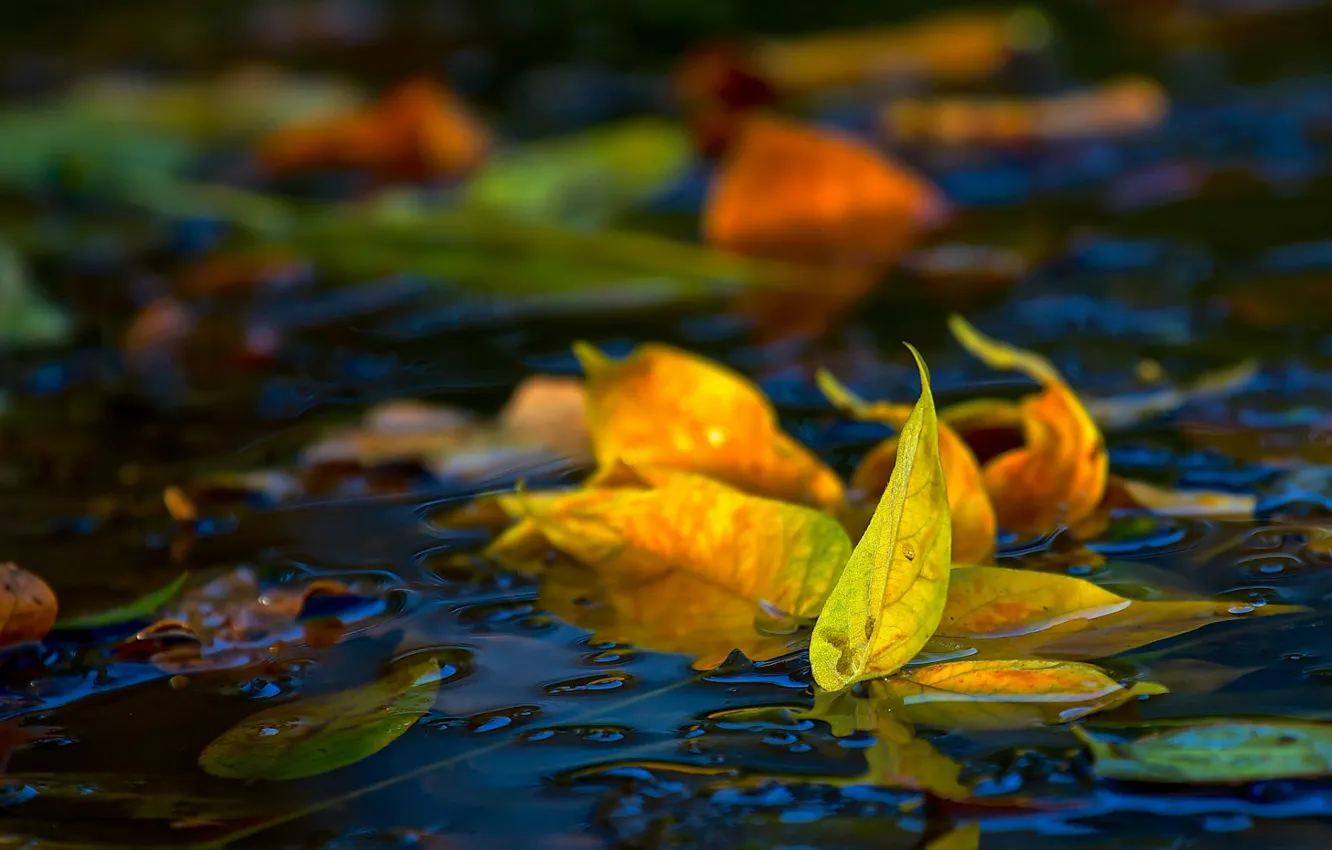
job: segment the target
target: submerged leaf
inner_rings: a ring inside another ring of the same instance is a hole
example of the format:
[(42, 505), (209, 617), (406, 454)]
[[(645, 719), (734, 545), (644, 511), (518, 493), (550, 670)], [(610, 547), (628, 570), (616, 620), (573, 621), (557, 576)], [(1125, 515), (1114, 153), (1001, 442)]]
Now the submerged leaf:
[(1074, 731), (1091, 750), (1097, 775), (1105, 778), (1131, 781), (1190, 784), (1201, 783), (1242, 783), (1272, 779), (1332, 776), (1332, 724), (1294, 721), (1222, 720), (1179, 728), (1173, 728), (1132, 741), (1104, 740), (1076, 727)]
[(868, 528), (852, 554), (815, 626), (809, 652), (815, 680), (824, 690), (838, 690), (856, 682), (895, 673), (923, 647), (937, 627), (944, 608), (949, 580), (951, 533), (935, 410), (926, 365), (913, 347), (922, 383), (921, 396), (901, 429), (898, 462)]
[(765, 604), (796, 618), (813, 618), (819, 611), (852, 547), (844, 531), (832, 517), (812, 509), (770, 499), (751, 496), (701, 475), (641, 467), (637, 471), (653, 489), (586, 488), (572, 493), (554, 495), (524, 505), (526, 517), (554, 548), (596, 571), (615, 584), (656, 582), (677, 571), (688, 573), (754, 605)]
[(41, 640), (50, 631), (57, 617), (57, 600), (55, 594), (46, 582), (38, 576), (11, 563), (0, 563), (0, 648), (19, 643)]
[(55, 628), (68, 630), (83, 629), (92, 629), (149, 617), (160, 608), (176, 596), (188, 578), (189, 573), (183, 573), (169, 584), (129, 603), (101, 612), (60, 620), (55, 624)]
[(1063, 525), (1074, 525), (1091, 514), (1102, 501), (1108, 473), (1108, 456), (1100, 433), (1073, 391), (1046, 359), (982, 335), (961, 317), (953, 315), (948, 324), (962, 345), (993, 368), (1020, 370), (1043, 385), (1043, 392), (1021, 401), (1025, 446), (1005, 452), (984, 463), (983, 476), (1001, 527), (1019, 533), (1045, 533)]
[[(952, 529), (952, 561), (959, 563), (974, 564), (988, 561), (995, 549), (996, 519), (975, 456), (970, 449), (947, 424), (939, 422), (939, 450), (948, 498)], [(870, 404), (858, 398), (826, 371), (820, 371), (817, 378), (824, 395), (837, 407), (861, 421), (877, 421), (901, 430), (912, 409), (908, 406), (881, 402)], [(894, 436), (883, 441), (863, 458), (851, 479), (852, 488), (866, 498), (878, 499), (886, 488), (897, 459), (898, 437)]]
[(906, 715), (912, 722), (951, 729), (1002, 729), (1063, 723), (1122, 704), (1141, 695), (1162, 693), (1166, 689), (1153, 683), (1139, 683), (1126, 688), (1093, 665), (1075, 662), (1030, 660), (991, 660), (987, 661), (958, 661), (917, 667), (872, 684), (874, 696), (903, 703)]
[(472, 176), (461, 192), (464, 203), (526, 220), (576, 226), (602, 225), (619, 212), (646, 201), (683, 172), (692, 157), (689, 135), (681, 125), (654, 118), (639, 118), (551, 140), (541, 140), (494, 157)]
[(760, 390), (744, 377), (719, 364), (666, 345), (644, 344), (622, 360), (613, 360), (592, 346), (581, 342), (574, 347), (587, 375), (587, 420), (600, 473), (605, 476), (619, 461), (633, 467), (648, 466), (670, 467), (705, 475), (751, 493), (835, 510), (844, 500), (843, 485), (834, 472), (780, 428), (775, 410)]
[(400, 665), (383, 678), (361, 687), (281, 705), (250, 716), (211, 742), (199, 757), (199, 765), (210, 774), (226, 778), (284, 780), (317, 775), (358, 762), (389, 745), (416, 723), (433, 706), (439, 687), (440, 664), (433, 658)]
[(937, 634), (972, 646), (987, 657), (1026, 655), (1073, 659), (1106, 657), (1196, 629), (1210, 623), (1296, 612), (1304, 609), (1287, 605), (1269, 605), (1245, 609), (1245, 613), (1234, 613), (1234, 603), (1205, 600), (1140, 601), (1127, 599), (1084, 580), (1059, 574), (994, 567), (957, 567), (952, 571), (947, 600)]

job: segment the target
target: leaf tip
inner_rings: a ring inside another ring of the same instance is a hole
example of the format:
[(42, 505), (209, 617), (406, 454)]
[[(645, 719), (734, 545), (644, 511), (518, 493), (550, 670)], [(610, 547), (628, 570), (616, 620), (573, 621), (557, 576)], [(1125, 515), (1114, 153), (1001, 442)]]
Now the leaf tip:
[(917, 365), (922, 387), (922, 395), (931, 395), (930, 376), (928, 367), (924, 359), (915, 346), (910, 343), (904, 342), (904, 346), (910, 351)]
[(816, 374), (816, 382), (818, 387), (830, 404), (839, 410), (855, 415), (861, 415), (867, 406), (866, 402), (839, 381), (830, 371), (820, 368)]
[(599, 372), (605, 370), (612, 362), (611, 358), (593, 344), (583, 340), (573, 342), (572, 349), (574, 354), (583, 369), (586, 376), (590, 378)]

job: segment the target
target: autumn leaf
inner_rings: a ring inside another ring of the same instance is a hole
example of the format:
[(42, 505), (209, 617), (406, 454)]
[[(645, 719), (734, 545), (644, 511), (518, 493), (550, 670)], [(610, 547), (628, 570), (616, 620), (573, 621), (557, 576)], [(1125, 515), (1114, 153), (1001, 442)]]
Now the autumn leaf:
[[(939, 422), (939, 451), (946, 487), (952, 527), (952, 558), (955, 563), (975, 564), (989, 561), (995, 549), (996, 521), (975, 455), (947, 424)], [(900, 430), (911, 412), (911, 407), (883, 402), (869, 404), (857, 397), (825, 370), (817, 374), (818, 385), (832, 404), (859, 420), (881, 422)], [(851, 479), (852, 489), (865, 498), (878, 499), (886, 488), (897, 460), (898, 436), (893, 436), (881, 442), (862, 459)]]
[(961, 800), (971, 796), (960, 780), (962, 765), (942, 753), (929, 742), (917, 737), (910, 723), (896, 718), (889, 711), (879, 711), (874, 729), (875, 744), (865, 751), (868, 769), (862, 780), (880, 786), (924, 791), (946, 799)]
[(211, 742), (199, 756), (199, 766), (212, 775), (240, 779), (290, 780), (321, 774), (355, 763), (383, 749), (410, 729), (434, 704), (440, 681), (440, 664), (433, 658), (400, 665), (383, 678), (365, 686), (284, 704), (253, 714)]
[(816, 624), (809, 652), (816, 683), (825, 690), (835, 691), (859, 681), (894, 674), (922, 648), (938, 626), (946, 600), (951, 549), (951, 532), (934, 405), (927, 368), (916, 350), (908, 346), (916, 359), (922, 382), (921, 396), (901, 429), (897, 464), (867, 530), (853, 552)]
[(1075, 394), (1049, 362), (1043, 358), (984, 336), (958, 315), (950, 317), (949, 326), (962, 345), (993, 368), (1020, 370), (1043, 385), (1043, 391), (1021, 401), (1025, 444), (984, 462), (983, 477), (1002, 528), (1021, 533), (1045, 533), (1063, 525), (1074, 525), (1095, 511), (1103, 496), (1108, 473), (1108, 457), (1101, 435)]
[(1168, 96), (1156, 81), (1143, 77), (1125, 77), (1091, 89), (1037, 98), (943, 96), (929, 99), (907, 98), (894, 101), (883, 113), (884, 130), (894, 140), (960, 146), (1066, 140), (1077, 137), (1110, 137), (1141, 132), (1155, 127), (1165, 118), (1169, 107)]
[(754, 117), (744, 122), (714, 178), (704, 212), (702, 228), (707, 243), (739, 253), (803, 263), (880, 267), (895, 260), (921, 230), (942, 217), (943, 199), (927, 181), (860, 142), (837, 133), (776, 118)]
[(153, 591), (134, 601), (100, 612), (59, 620), (55, 623), (54, 628), (67, 630), (94, 629), (149, 617), (177, 595), (188, 578), (188, 573), (183, 573), (167, 585)]
[(1281, 720), (1236, 720), (1220, 720), (1166, 730), (1130, 741), (1101, 739), (1076, 726), (1073, 730), (1092, 752), (1095, 773), (1100, 777), (1127, 781), (1188, 784), (1213, 783), (1242, 783), (1273, 779), (1332, 776), (1332, 724)]
[(1001, 729), (1064, 723), (1092, 713), (1113, 708), (1142, 695), (1163, 693), (1165, 689), (1153, 683), (1139, 683), (1126, 688), (1093, 665), (1078, 662), (1031, 660), (986, 660), (982, 661), (957, 661), (921, 666), (871, 684), (871, 694), (892, 704), (902, 703), (906, 717), (915, 723), (952, 729)]
[(670, 570), (649, 576), (610, 569), (596, 570), (559, 560), (542, 573), (537, 604), (573, 625), (593, 631), (599, 641), (627, 644), (654, 651), (677, 653), (694, 657), (693, 669), (704, 670), (715, 668), (737, 649), (753, 661), (765, 661), (790, 652), (793, 634), (766, 634), (756, 629), (756, 619), (764, 615), (755, 600), (685, 570)]
[(577, 378), (543, 375), (533, 375), (520, 382), (497, 417), (496, 423), (501, 431), (516, 438), (560, 450), (575, 458), (592, 457), (585, 411), (587, 398), (583, 381)]
[(759, 389), (742, 376), (717, 363), (666, 345), (645, 344), (620, 361), (611, 359), (591, 345), (579, 342), (574, 348), (587, 376), (587, 419), (598, 467), (603, 476), (620, 461), (633, 467), (655, 466), (675, 468), (705, 475), (755, 494), (834, 510), (844, 502), (843, 485), (834, 472), (780, 428), (775, 410)]
[(31, 641), (39, 641), (49, 632), (56, 620), (58, 607), (55, 593), (40, 577), (11, 563), (2, 563), (0, 567), (0, 648)]
[(524, 504), (525, 515), (551, 546), (616, 583), (660, 581), (671, 572), (684, 571), (755, 605), (762, 604), (799, 619), (817, 615), (852, 547), (845, 533), (833, 517), (809, 508), (746, 494), (698, 474), (644, 467), (636, 469), (653, 489), (592, 487)]
[(1090, 415), (1103, 429), (1120, 429), (1130, 427), (1150, 418), (1174, 411), (1189, 403), (1230, 395), (1250, 382), (1258, 371), (1258, 360), (1249, 358), (1232, 365), (1202, 374), (1185, 386), (1169, 385), (1146, 393), (1106, 398), (1084, 398), (1084, 405)]
[(1151, 601), (1129, 600), (1082, 579), (1052, 573), (991, 567), (958, 567), (952, 571), (947, 600), (937, 632), (939, 636), (970, 645), (987, 657), (1030, 655), (1051, 658), (1081, 659), (1106, 657), (1197, 629), (1211, 623), (1298, 612), (1305, 609), (1288, 605), (1269, 605), (1243, 609), (1246, 613), (1235, 613), (1235, 603), (1206, 600), (1177, 600)]
[(1143, 509), (1162, 516), (1252, 518), (1258, 500), (1254, 495), (1202, 490), (1171, 490), (1143, 482), (1123, 478), (1112, 474), (1108, 477), (1105, 495), (1101, 506), (1101, 510), (1128, 509)]

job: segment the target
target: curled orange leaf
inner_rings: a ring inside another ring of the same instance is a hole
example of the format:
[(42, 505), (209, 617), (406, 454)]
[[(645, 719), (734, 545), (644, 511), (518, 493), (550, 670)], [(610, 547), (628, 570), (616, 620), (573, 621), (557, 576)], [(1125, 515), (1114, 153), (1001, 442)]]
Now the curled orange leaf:
[(970, 646), (987, 658), (1029, 655), (1050, 658), (1079, 659), (1106, 657), (1194, 630), (1208, 624), (1298, 612), (1304, 609), (1288, 605), (1243, 606), (1209, 600), (1132, 601), (1084, 580), (1059, 574), (992, 567), (958, 567), (952, 571), (946, 606), (940, 620), (938, 635)]
[(1046, 359), (985, 336), (956, 314), (949, 319), (949, 326), (962, 345), (993, 368), (1019, 370), (1043, 385), (1043, 391), (1022, 401), (1024, 445), (988, 460), (983, 467), (984, 479), (1001, 527), (1020, 533), (1044, 533), (1063, 525), (1074, 525), (1091, 514), (1102, 501), (1108, 474), (1108, 455), (1098, 428), (1072, 390)]
[(0, 567), (0, 648), (24, 642), (41, 640), (49, 632), (57, 617), (58, 608), (56, 596), (48, 584), (38, 576), (11, 563), (2, 563)]
[(755, 605), (763, 604), (795, 618), (811, 618), (820, 612), (838, 572), (850, 554), (851, 544), (835, 519), (814, 509), (746, 494), (701, 475), (669, 470), (643, 468), (636, 470), (653, 489), (591, 487), (566, 494), (551, 494), (524, 504), (524, 515), (553, 548), (614, 581), (640, 585), (662, 580), (671, 572), (685, 572)]
[(892, 704), (902, 703), (905, 715), (914, 723), (951, 729), (1001, 729), (1064, 723), (1096, 712), (1116, 707), (1140, 696), (1166, 692), (1162, 686), (1147, 681), (1126, 687), (1095, 666), (1079, 662), (1032, 660), (986, 660), (950, 662), (919, 667), (871, 684), (871, 694)]
[[(987, 562), (994, 553), (996, 530), (995, 514), (986, 491), (977, 460), (971, 450), (946, 423), (939, 422), (939, 451), (948, 498), (952, 529), (952, 560), (958, 563), (973, 564)], [(820, 388), (829, 401), (858, 420), (881, 422), (900, 430), (910, 415), (911, 407), (883, 402), (867, 403), (856, 396), (826, 371), (820, 371), (817, 377)], [(886, 488), (897, 462), (898, 437), (894, 436), (882, 441), (863, 458), (851, 479), (851, 487), (864, 498), (878, 499)]]
[(908, 346), (916, 359), (922, 383), (921, 396), (901, 430), (898, 461), (874, 515), (841, 574), (813, 632), (809, 654), (815, 681), (823, 690), (839, 690), (857, 682), (895, 673), (923, 647), (938, 626), (946, 598), (950, 568), (951, 534), (947, 497), (939, 454), (938, 430), (927, 368), (916, 350)]
[(667, 467), (703, 474), (747, 492), (834, 510), (845, 501), (841, 479), (804, 447), (780, 429), (775, 410), (762, 392), (747, 379), (720, 364), (666, 345), (644, 344), (622, 360), (613, 360), (592, 346), (581, 342), (574, 347), (587, 376), (587, 421), (600, 476), (610, 475), (620, 461), (633, 467)]

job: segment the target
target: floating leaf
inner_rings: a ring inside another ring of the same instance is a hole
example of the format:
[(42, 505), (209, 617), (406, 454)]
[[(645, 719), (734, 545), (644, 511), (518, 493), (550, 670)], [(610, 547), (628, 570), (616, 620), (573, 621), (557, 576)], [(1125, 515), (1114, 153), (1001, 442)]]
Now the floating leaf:
[(600, 472), (605, 475), (620, 461), (633, 467), (662, 466), (699, 473), (755, 494), (834, 509), (844, 502), (843, 486), (835, 473), (780, 428), (775, 410), (760, 390), (744, 377), (716, 363), (669, 346), (645, 344), (622, 360), (612, 360), (586, 342), (574, 347), (587, 375), (588, 423)]
[(984, 462), (983, 476), (1001, 527), (1020, 533), (1044, 533), (1063, 525), (1074, 525), (1092, 513), (1102, 501), (1108, 473), (1108, 455), (1098, 429), (1073, 392), (1050, 363), (1043, 358), (984, 336), (958, 315), (950, 317), (949, 326), (964, 347), (992, 367), (1020, 370), (1043, 385), (1044, 391), (1021, 401), (1025, 445)]
[(440, 665), (434, 658), (398, 666), (382, 679), (361, 687), (285, 704), (251, 715), (210, 743), (199, 757), (199, 765), (208, 773), (225, 778), (280, 780), (301, 778), (325, 773), (357, 762), (383, 749), (410, 729), (433, 705), (439, 688)]
[(176, 596), (188, 578), (189, 573), (183, 573), (170, 583), (132, 602), (101, 612), (60, 620), (55, 624), (55, 628), (68, 630), (91, 629), (147, 618)]
[(1235, 603), (1200, 600), (1142, 601), (1126, 599), (1085, 580), (1051, 573), (990, 567), (957, 567), (952, 571), (947, 602), (939, 624), (938, 635), (971, 645), (988, 657), (1026, 655), (1070, 659), (1106, 657), (1197, 629), (1210, 623), (1304, 611), (1299, 606), (1273, 605), (1236, 609)]
[(1074, 731), (1093, 753), (1096, 775), (1105, 778), (1131, 781), (1187, 784), (1210, 783), (1241, 783), (1284, 778), (1319, 777), (1332, 775), (1332, 724), (1293, 721), (1225, 720), (1172, 729), (1130, 741), (1100, 739), (1075, 726)]
[(834, 691), (860, 681), (895, 673), (923, 647), (938, 626), (947, 596), (951, 533), (935, 410), (926, 365), (913, 347), (922, 383), (921, 395), (900, 432), (898, 462), (866, 532), (854, 550), (815, 626), (810, 648), (810, 658), (816, 683), (825, 690)]
[(38, 576), (11, 563), (2, 563), (0, 567), (0, 648), (24, 642), (41, 640), (51, 629), (57, 617), (57, 599), (50, 587)]
[(659, 581), (674, 570), (689, 573), (755, 605), (764, 604), (799, 619), (817, 615), (852, 547), (843, 530), (831, 516), (809, 508), (745, 494), (719, 482), (691, 473), (642, 468), (636, 470), (653, 489), (587, 488), (525, 505), (526, 516), (553, 547), (618, 583)]
[(479, 169), (462, 189), (463, 203), (527, 220), (577, 226), (603, 225), (618, 213), (646, 201), (681, 174), (693, 157), (689, 137), (682, 125), (655, 118), (640, 118), (555, 139), (538, 141), (495, 156)]
[(1109, 475), (1102, 509), (1142, 508), (1162, 516), (1252, 518), (1258, 500), (1254, 495), (1202, 490), (1171, 490), (1146, 483)]
[(1127, 428), (1155, 416), (1171, 412), (1191, 402), (1230, 395), (1251, 381), (1258, 371), (1258, 360), (1246, 359), (1231, 366), (1203, 374), (1186, 387), (1172, 386), (1146, 393), (1129, 396), (1097, 399), (1084, 398), (1084, 405), (1090, 415), (1102, 428), (1113, 429)]
[(1000, 144), (1019, 142), (1064, 140), (1076, 137), (1109, 137), (1140, 132), (1157, 126), (1166, 116), (1170, 103), (1165, 92), (1155, 80), (1139, 77), (1125, 77), (1088, 90), (1037, 98), (991, 98), (947, 96), (928, 99), (906, 98), (892, 102), (883, 115), (884, 129), (894, 139), (947, 145)]
[(1164, 693), (1165, 689), (1153, 683), (1139, 683), (1127, 688), (1094, 666), (1078, 662), (1031, 660), (953, 661), (914, 668), (871, 684), (874, 696), (903, 704), (906, 717), (915, 723), (952, 729), (1002, 729), (1062, 723), (1118, 706), (1141, 695)]
[(943, 199), (927, 181), (860, 142), (837, 133), (774, 118), (758, 117), (747, 119), (714, 178), (704, 213), (703, 231), (709, 244), (740, 253), (804, 263), (879, 266), (892, 262), (912, 242), (919, 230), (941, 217)]
[(669, 570), (649, 577), (633, 571), (623, 574), (614, 569), (594, 570), (566, 562), (557, 562), (542, 573), (537, 604), (570, 623), (594, 632), (599, 641), (627, 644), (655, 651), (692, 655), (695, 669), (704, 670), (715, 668), (737, 649), (753, 661), (765, 661), (789, 652), (793, 634), (763, 634), (755, 625), (764, 613), (753, 599), (683, 570)]
[[(946, 486), (952, 529), (952, 560), (957, 563), (974, 564), (988, 561), (995, 549), (996, 521), (975, 455), (948, 425), (941, 422), (939, 426), (939, 452)], [(878, 421), (900, 430), (912, 411), (909, 406), (881, 402), (870, 404), (858, 398), (826, 371), (820, 371), (817, 377), (819, 385), (824, 394), (835, 406), (862, 421)], [(878, 499), (886, 488), (897, 460), (898, 438), (894, 436), (883, 441), (864, 457), (851, 478), (852, 488), (867, 498)]]

